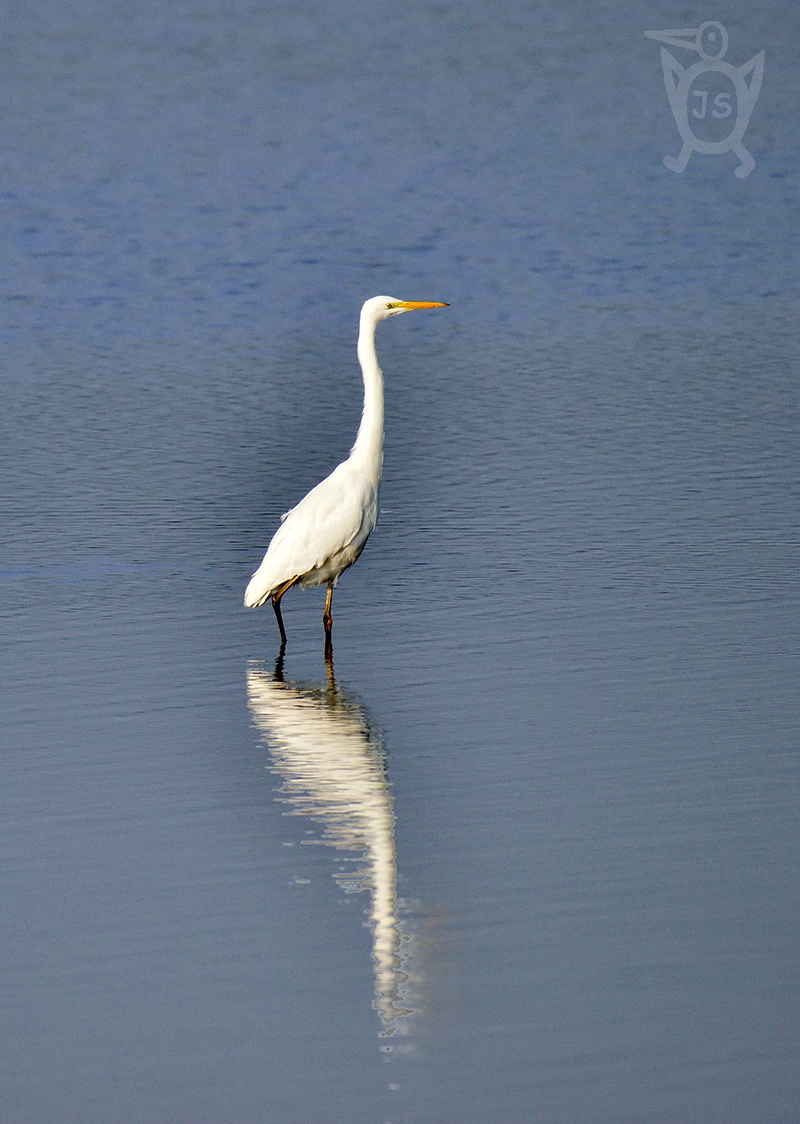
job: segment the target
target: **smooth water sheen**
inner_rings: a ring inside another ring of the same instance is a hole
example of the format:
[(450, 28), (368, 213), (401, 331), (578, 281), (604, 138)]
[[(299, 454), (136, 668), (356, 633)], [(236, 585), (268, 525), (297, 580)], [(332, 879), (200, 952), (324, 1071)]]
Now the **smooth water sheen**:
[[(0, 1118), (8, 1124), (797, 1124), (797, 903), (800, 724), (798, 184), (795, 117), (800, 15), (790, 3), (728, 4), (723, 13), (647, 4), (416, 3), (81, 3), (49, 0), (5, 14), (2, 77), (0, 481), (2, 500), (2, 1039)], [(354, 340), (361, 301), (379, 292), (451, 306), (381, 324), (376, 341), (387, 384), (386, 460), (379, 527), (334, 596), (334, 671), (323, 661), (322, 591), (290, 592), (283, 602), (289, 643), (281, 665), (272, 611), (244, 611), (243, 592), (282, 513), (349, 452), (362, 406)], [(744, 140), (757, 166), (740, 181), (735, 155), (693, 155), (680, 176), (662, 164), (681, 149), (651, 31), (724, 18), (735, 67), (765, 50), (764, 84)]]

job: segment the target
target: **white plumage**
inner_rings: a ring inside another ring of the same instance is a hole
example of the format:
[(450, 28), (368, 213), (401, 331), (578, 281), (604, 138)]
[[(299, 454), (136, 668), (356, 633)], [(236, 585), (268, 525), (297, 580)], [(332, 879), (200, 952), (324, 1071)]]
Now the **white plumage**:
[(284, 583), (293, 579), (303, 587), (315, 586), (336, 578), (357, 559), (377, 520), (378, 482), (367, 475), (348, 460), (340, 465), (285, 515), (270, 544), (264, 559), (248, 585), (245, 596), (245, 606), (252, 607), (263, 605)]
[(367, 301), (361, 310), (358, 352), (364, 383), (364, 405), (360, 427), (349, 457), (284, 515), (261, 564), (249, 582), (244, 601), (246, 607), (260, 606), (271, 598), (283, 643), (286, 639), (280, 609), (280, 598), (295, 583), (304, 588), (328, 583), (328, 592), (325, 613), (326, 651), (330, 652), (332, 588), (341, 573), (356, 561), (377, 521), (379, 488), (383, 458), (384, 402), (382, 374), (375, 353), (374, 337), (377, 324), (382, 320), (409, 310), (447, 306), (439, 302), (406, 302), (379, 295)]

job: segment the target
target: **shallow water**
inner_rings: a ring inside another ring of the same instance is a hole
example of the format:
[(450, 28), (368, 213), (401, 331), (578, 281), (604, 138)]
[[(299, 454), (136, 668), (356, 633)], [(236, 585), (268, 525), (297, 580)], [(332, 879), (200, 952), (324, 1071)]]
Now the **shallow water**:
[[(15, 1124), (265, 1122), (736, 1122), (797, 1120), (798, 498), (797, 176), (791, 139), (799, 20), (791, 5), (731, 6), (724, 12), (735, 66), (766, 50), (764, 85), (745, 138), (757, 166), (739, 181), (734, 155), (694, 156), (680, 176), (661, 163), (680, 147), (650, 29), (686, 25), (686, 14), (649, 5), (416, 5), (208, 5), (43, 5), (10, 18), (4, 57), (2, 497), (4, 813), (3, 1119)], [(322, 591), (286, 595), (287, 650), (276, 680), (277, 634), (271, 612), (244, 612), (241, 595), (281, 514), (348, 452), (361, 409), (353, 336), (361, 300), (379, 291), (451, 305), (380, 326), (377, 345), (387, 381), (386, 459), (379, 528), (334, 595), (334, 673), (322, 659)]]

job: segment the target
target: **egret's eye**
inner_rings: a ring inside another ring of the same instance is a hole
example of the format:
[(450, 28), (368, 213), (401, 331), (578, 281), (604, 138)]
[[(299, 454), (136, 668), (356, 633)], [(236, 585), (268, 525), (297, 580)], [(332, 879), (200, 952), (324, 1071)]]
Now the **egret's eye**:
[(388, 303), (386, 307), (388, 308), (386, 309), (391, 309), (396, 308), (400, 306), (400, 302), (395, 302), (393, 303)]

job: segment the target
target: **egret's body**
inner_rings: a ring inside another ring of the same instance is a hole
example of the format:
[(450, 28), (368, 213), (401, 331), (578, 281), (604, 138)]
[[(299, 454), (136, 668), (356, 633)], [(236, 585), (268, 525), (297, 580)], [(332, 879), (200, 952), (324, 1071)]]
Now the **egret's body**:
[(374, 297), (366, 302), (361, 310), (358, 352), (364, 383), (364, 405), (360, 427), (349, 457), (284, 515), (260, 566), (251, 579), (245, 594), (245, 606), (254, 607), (272, 601), (283, 642), (285, 638), (279, 600), (291, 586), (311, 587), (327, 583), (328, 591), (325, 613), (326, 647), (330, 649), (332, 589), (341, 573), (356, 561), (377, 521), (379, 487), (383, 463), (384, 395), (383, 380), (374, 345), (375, 330), (379, 321), (409, 310), (446, 306), (438, 302), (406, 302), (387, 297)]

